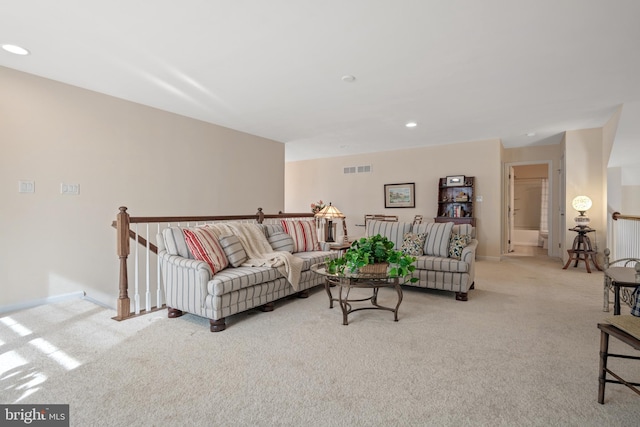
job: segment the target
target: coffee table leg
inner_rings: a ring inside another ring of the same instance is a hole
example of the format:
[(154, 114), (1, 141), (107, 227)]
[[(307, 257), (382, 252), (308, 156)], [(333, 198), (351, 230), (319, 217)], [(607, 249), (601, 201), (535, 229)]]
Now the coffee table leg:
[(344, 298), (343, 297), (343, 290), (345, 287), (341, 286), (339, 286), (339, 303), (343, 313), (343, 325), (348, 325), (348, 299), (350, 287), (346, 287)]
[(398, 301), (394, 311), (394, 321), (398, 321), (398, 315), (399, 307), (403, 299), (403, 292), (401, 286), (396, 282), (394, 287), (395, 287), (398, 297)]
[(332, 294), (330, 290), (331, 284), (329, 279), (327, 277), (325, 280), (325, 289), (328, 295), (330, 303), (330, 307), (329, 308), (333, 309), (333, 302), (334, 300)]

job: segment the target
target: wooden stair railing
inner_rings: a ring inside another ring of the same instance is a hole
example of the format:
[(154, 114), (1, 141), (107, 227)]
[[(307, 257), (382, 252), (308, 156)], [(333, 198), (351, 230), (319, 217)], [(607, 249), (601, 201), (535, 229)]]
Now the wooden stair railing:
[(618, 212), (613, 212), (612, 216), (613, 220), (623, 219), (634, 220), (640, 220), (640, 216), (628, 215), (624, 215)]
[[(131, 314), (131, 301), (129, 294), (128, 266), (127, 261), (131, 253), (130, 240), (147, 249), (156, 256), (158, 252), (157, 246), (149, 241), (149, 236), (143, 236), (131, 229), (131, 224), (158, 224), (165, 224), (169, 226), (173, 223), (179, 223), (196, 224), (223, 221), (254, 221), (260, 225), (267, 219), (277, 219), (314, 217), (313, 213), (290, 213), (264, 214), (261, 207), (256, 213), (251, 215), (183, 216), (149, 217), (131, 217), (127, 211), (127, 207), (121, 206), (115, 220), (111, 225), (116, 229), (117, 237), (117, 255), (119, 259), (119, 294), (116, 307), (117, 313), (114, 320), (122, 320), (136, 316), (138, 313)], [(146, 312), (163, 309), (164, 305), (154, 307)]]

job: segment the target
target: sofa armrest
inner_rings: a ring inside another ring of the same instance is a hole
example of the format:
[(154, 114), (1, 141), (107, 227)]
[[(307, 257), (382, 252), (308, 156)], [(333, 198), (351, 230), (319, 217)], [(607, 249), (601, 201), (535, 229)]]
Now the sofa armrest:
[(463, 250), (461, 256), (461, 260), (466, 262), (471, 265), (475, 260), (476, 254), (476, 250), (478, 245), (478, 241), (476, 239), (472, 239)]
[(161, 265), (162, 277), (165, 289), (165, 298), (167, 306), (197, 314), (200, 313), (204, 305), (207, 294), (207, 285), (213, 275), (209, 265), (203, 261), (185, 258), (178, 255), (171, 255), (165, 251), (160, 251), (158, 255)]
[(178, 255), (171, 255), (165, 252), (159, 255), (162, 262), (175, 267), (179, 269), (184, 269), (198, 271), (199, 273), (203, 273), (202, 270), (206, 270), (208, 281), (212, 276), (211, 267), (204, 261), (194, 259), (190, 259), (182, 257)]
[(465, 261), (469, 266), (468, 274), (469, 274), (470, 283), (473, 288), (475, 280), (475, 265), (476, 251), (478, 244), (478, 240), (472, 239), (469, 243), (463, 250), (461, 257), (461, 260)]

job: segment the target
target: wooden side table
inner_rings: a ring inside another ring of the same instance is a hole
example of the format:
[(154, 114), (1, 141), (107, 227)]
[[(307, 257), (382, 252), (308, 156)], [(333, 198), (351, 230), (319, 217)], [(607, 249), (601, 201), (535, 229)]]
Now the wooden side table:
[(588, 234), (588, 233), (597, 231), (589, 227), (577, 227), (572, 228), (568, 230), (578, 233), (574, 240), (572, 248), (567, 251), (570, 257), (562, 269), (567, 269), (572, 262), (575, 261), (574, 267), (578, 266), (579, 261), (584, 261), (585, 263), (587, 272), (591, 273), (589, 262), (591, 261), (598, 270), (602, 272), (602, 268), (599, 265), (596, 258), (597, 251), (593, 250)]
[(329, 245), (329, 249), (332, 251), (336, 251), (340, 254), (338, 255), (340, 256), (344, 255), (344, 252), (351, 247), (352, 242), (343, 242), (345, 243), (341, 243), (331, 244)]

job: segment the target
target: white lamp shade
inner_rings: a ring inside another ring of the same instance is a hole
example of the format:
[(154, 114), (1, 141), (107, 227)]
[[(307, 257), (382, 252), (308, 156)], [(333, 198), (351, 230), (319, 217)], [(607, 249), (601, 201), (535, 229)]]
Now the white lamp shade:
[(586, 196), (578, 196), (574, 198), (572, 202), (572, 206), (575, 210), (579, 212), (583, 212), (588, 210), (592, 207), (592, 202), (590, 198)]
[(316, 217), (328, 219), (337, 218), (343, 218), (346, 216), (340, 212), (337, 208), (331, 205), (331, 202), (329, 205), (324, 208), (316, 214), (315, 215)]

